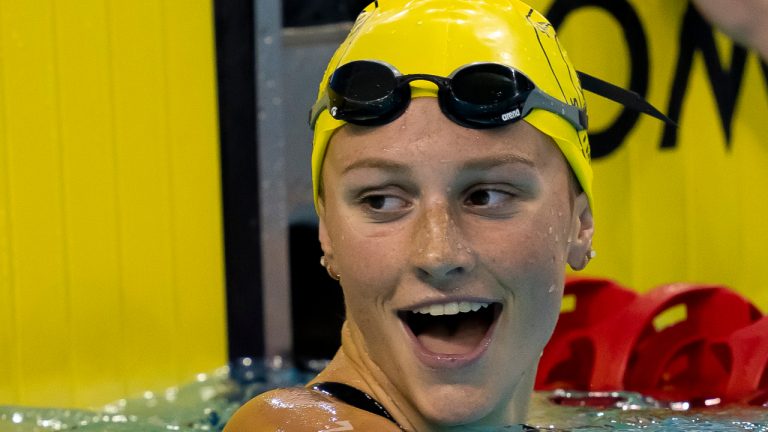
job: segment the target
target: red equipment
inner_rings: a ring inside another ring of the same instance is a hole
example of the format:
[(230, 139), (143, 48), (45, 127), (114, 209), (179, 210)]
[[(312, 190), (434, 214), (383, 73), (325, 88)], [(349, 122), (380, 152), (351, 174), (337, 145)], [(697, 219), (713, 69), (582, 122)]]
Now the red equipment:
[[(722, 286), (679, 283), (661, 286), (640, 296), (611, 281), (593, 278), (568, 280), (564, 294), (575, 296), (576, 306), (572, 312), (563, 313), (551, 340), (545, 349), (539, 367), (535, 388), (542, 390), (559, 388), (594, 391), (631, 390), (663, 400), (690, 400), (720, 397), (733, 400), (756, 394), (760, 390), (768, 390), (768, 320), (748, 300)], [(657, 319), (671, 311), (677, 312), (677, 320), (664, 325)]]

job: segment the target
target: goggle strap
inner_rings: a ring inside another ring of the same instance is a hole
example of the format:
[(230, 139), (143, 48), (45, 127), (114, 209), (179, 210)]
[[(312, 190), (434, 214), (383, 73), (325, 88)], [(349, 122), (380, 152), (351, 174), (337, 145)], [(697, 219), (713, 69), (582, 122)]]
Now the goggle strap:
[(536, 108), (551, 112), (567, 120), (577, 131), (586, 130), (588, 126), (588, 122), (586, 114), (583, 110), (573, 105), (567, 104), (551, 96), (537, 88), (535, 88), (528, 97), (523, 108), (522, 118), (525, 117), (532, 109)]
[[(632, 110), (646, 114), (677, 128), (678, 124), (662, 113), (636, 92), (624, 89), (581, 71), (577, 71), (583, 89), (600, 96), (618, 103)], [(330, 105), (327, 94), (315, 103), (309, 113), (309, 124), (313, 128), (321, 112)], [(540, 108), (557, 113), (548, 107), (540, 104), (548, 95), (542, 92), (535, 92), (531, 96), (540, 101), (530, 100), (526, 102), (524, 109), (523, 116), (527, 115), (531, 108)], [(572, 115), (566, 115), (570, 123), (579, 129), (586, 129), (586, 119), (572, 119)]]
[(670, 125), (677, 127), (676, 123), (658, 110), (645, 99), (634, 91), (627, 90), (595, 77), (581, 71), (577, 71), (583, 89), (600, 96), (618, 103), (632, 110), (649, 115)]
[(329, 107), (329, 100), (327, 92), (323, 92), (322, 98), (317, 101), (313, 106), (309, 112), (308, 118), (310, 127), (313, 130), (319, 116), (323, 110)]

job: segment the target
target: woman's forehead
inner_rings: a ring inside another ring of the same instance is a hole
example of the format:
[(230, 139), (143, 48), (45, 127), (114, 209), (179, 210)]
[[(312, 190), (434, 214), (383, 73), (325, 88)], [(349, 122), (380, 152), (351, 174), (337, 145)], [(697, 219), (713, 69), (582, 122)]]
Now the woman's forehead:
[(465, 128), (450, 121), (441, 112), (435, 98), (420, 98), (413, 100), (405, 114), (391, 123), (375, 127), (362, 127), (348, 124), (339, 129), (330, 141), (326, 160), (339, 168), (363, 159), (398, 160), (408, 165), (439, 163), (451, 163), (464, 164), (473, 160), (492, 159), (504, 162), (525, 162), (529, 165), (538, 166), (548, 165), (555, 160), (566, 163), (552, 139), (524, 121), (500, 128), (482, 130)]

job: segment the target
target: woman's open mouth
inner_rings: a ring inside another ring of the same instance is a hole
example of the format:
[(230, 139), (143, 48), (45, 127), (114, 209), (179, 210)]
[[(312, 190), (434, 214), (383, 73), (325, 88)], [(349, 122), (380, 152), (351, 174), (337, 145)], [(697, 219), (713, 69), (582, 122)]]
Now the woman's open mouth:
[(399, 311), (398, 315), (417, 346), (417, 354), (430, 366), (444, 367), (446, 362), (451, 366), (458, 366), (468, 363), (482, 355), (489, 343), (497, 320), (502, 310), (502, 304), (497, 302), (484, 302), (459, 301), (453, 302), (434, 304), (410, 310)]

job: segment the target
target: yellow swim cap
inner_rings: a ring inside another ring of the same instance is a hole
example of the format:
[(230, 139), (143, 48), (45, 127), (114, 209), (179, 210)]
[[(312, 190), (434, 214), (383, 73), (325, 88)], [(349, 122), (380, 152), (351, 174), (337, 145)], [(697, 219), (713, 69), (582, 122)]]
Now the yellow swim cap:
[[(331, 59), (320, 84), (318, 102), (324, 98), (329, 77), (338, 67), (355, 60), (378, 60), (392, 65), (403, 74), (427, 74), (446, 76), (461, 66), (479, 62), (501, 63), (521, 71), (543, 91), (558, 100), (585, 110), (585, 100), (576, 71), (561, 46), (550, 23), (539, 13), (520, 0), (381, 0), (368, 6), (360, 15), (348, 36)], [(579, 131), (561, 116), (541, 109), (535, 109), (523, 119), (554, 140), (570, 165), (592, 206), (592, 169), (590, 165), (590, 149), (586, 130)], [(333, 132), (346, 123), (332, 117), (326, 108), (319, 116), (314, 126), (312, 173), (315, 204), (317, 208), (321, 171), (328, 144)], [(434, 85), (421, 81), (411, 82), (413, 97), (437, 96)]]

